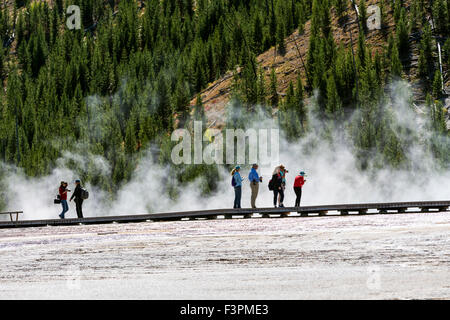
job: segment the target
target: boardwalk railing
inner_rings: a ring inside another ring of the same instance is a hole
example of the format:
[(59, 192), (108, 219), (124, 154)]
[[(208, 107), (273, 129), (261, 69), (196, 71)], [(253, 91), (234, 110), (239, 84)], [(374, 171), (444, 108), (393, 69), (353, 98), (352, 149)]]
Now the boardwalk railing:
[(23, 211), (9, 211), (7, 212), (0, 212), (0, 216), (3, 215), (8, 215), (10, 216), (10, 220), (14, 222), (13, 215), (15, 215), (15, 221), (18, 221), (19, 214), (23, 213)]
[(254, 209), (250, 208), (236, 209), (221, 209), (160, 213), (133, 215), (110, 216), (96, 217), (60, 219), (9, 221), (0, 222), (0, 228), (29, 227), (56, 226), (87, 224), (121, 223), (155, 221), (170, 221), (186, 219), (192, 220), (199, 219), (215, 219), (219, 217), (229, 218), (238, 217), (250, 218), (263, 216), (263, 218), (276, 217), (287, 217), (336, 216), (336, 215), (345, 216), (356, 214), (360, 215), (369, 214), (410, 213), (425, 212), (436, 212), (449, 211), (450, 201), (407, 202), (383, 203), (347, 204), (312, 206), (308, 206), (297, 208), (292, 207), (278, 208), (262, 208)]

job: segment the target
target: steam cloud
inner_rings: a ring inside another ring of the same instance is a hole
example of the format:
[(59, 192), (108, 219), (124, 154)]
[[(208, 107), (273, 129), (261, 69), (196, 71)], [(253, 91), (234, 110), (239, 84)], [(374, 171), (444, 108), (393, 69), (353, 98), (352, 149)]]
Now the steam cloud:
[[(347, 138), (342, 129), (334, 129), (332, 142), (322, 139), (319, 133), (323, 131), (320, 124), (311, 113), (309, 117), (311, 131), (294, 144), (281, 137), (279, 159), (288, 170), (286, 191), (284, 205), (294, 206), (295, 196), (292, 187), (294, 178), (300, 170), (307, 173), (306, 183), (303, 190), (302, 205), (310, 205), (371, 202), (439, 200), (450, 199), (450, 170), (439, 167), (424, 146), (416, 143), (405, 152), (410, 163), (409, 169), (394, 169), (387, 167), (379, 169), (363, 171), (359, 170), (351, 141)], [(178, 200), (173, 201), (163, 192), (169, 166), (164, 167), (154, 163), (149, 151), (135, 171), (132, 180), (120, 189), (115, 200), (111, 200), (108, 194), (88, 184), (86, 186), (90, 193), (90, 198), (85, 201), (83, 208), (85, 217), (113, 215), (122, 215), (221, 208), (233, 208), (234, 192), (230, 182), (230, 174), (225, 167), (219, 166), (218, 189), (213, 195), (206, 197), (201, 195), (202, 178), (192, 181), (188, 186), (178, 186)], [(110, 167), (103, 157), (65, 152), (50, 175), (38, 178), (27, 178), (19, 169), (3, 164), (6, 174), (3, 181), (7, 202), (6, 206), (8, 210), (24, 210), (23, 219), (36, 219), (57, 218), (62, 206), (52, 204), (61, 180), (70, 181), (69, 189), (74, 190), (73, 181), (80, 176), (68, 167), (69, 160), (82, 163), (89, 157), (94, 157), (94, 169), (108, 175)], [(409, 107), (411, 93), (406, 82), (397, 82), (391, 86), (391, 92), (395, 94), (392, 104), (392, 111), (397, 126), (410, 130), (416, 136), (426, 138), (428, 134), (426, 127), (426, 115), (417, 113)], [(273, 170), (273, 165), (258, 169), (263, 178), (256, 204), (260, 207), (272, 207), (273, 193), (266, 187)], [(248, 127), (257, 128), (272, 128), (277, 122), (261, 113), (256, 121), (248, 122)], [(250, 207), (250, 188), (247, 181), (243, 182), (242, 207)], [(76, 217), (75, 206), (72, 201), (67, 217)], [(247, 178), (250, 166), (244, 166), (240, 173)]]

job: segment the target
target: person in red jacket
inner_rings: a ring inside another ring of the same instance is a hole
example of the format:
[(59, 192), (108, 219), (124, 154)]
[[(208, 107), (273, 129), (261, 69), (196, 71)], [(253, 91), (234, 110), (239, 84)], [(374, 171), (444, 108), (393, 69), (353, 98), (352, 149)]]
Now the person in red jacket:
[(299, 175), (295, 177), (294, 184), (294, 191), (296, 195), (295, 207), (299, 207), (302, 194), (302, 187), (305, 183), (306, 181), (304, 178), (305, 176), (305, 172), (301, 171)]

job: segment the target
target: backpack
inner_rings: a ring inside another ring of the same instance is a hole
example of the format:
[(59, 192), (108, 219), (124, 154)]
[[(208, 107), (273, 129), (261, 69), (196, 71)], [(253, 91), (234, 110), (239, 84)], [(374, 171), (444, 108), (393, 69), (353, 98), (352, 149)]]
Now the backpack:
[(273, 179), (270, 179), (268, 185), (269, 190), (273, 191), (274, 190), (274, 186)]
[(89, 198), (89, 193), (85, 188), (81, 188), (81, 197), (84, 201), (85, 200)]
[(234, 178), (234, 174), (232, 177), (231, 183), (232, 187), (235, 187), (236, 186), (236, 182)]

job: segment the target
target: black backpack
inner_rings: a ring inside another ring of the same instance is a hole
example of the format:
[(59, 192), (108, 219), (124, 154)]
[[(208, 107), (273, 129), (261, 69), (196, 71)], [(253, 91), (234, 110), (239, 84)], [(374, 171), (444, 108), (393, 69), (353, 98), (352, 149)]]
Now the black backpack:
[(273, 191), (274, 189), (274, 185), (273, 178), (269, 180), (268, 185), (269, 190)]
[(85, 200), (89, 198), (89, 193), (85, 188), (81, 188), (81, 193), (80, 195), (83, 200)]
[(231, 183), (232, 187), (235, 187), (236, 186), (236, 182), (234, 178), (234, 176), (233, 174)]

